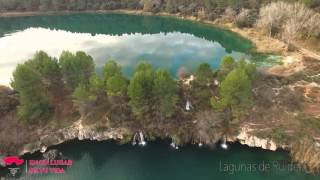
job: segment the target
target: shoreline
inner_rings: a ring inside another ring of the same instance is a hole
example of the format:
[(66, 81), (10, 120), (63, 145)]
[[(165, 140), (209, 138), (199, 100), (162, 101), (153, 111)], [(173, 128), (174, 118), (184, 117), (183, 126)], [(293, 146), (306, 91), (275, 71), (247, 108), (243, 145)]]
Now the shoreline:
[[(259, 32), (251, 28), (240, 29), (232, 26), (230, 23), (218, 23), (211, 21), (204, 21), (192, 16), (182, 16), (179, 14), (172, 14), (161, 12), (156, 14), (139, 10), (108, 10), (106, 11), (63, 11), (55, 12), (57, 11), (47, 12), (18, 12), (0, 13), (0, 17), (23, 17), (27, 16), (50, 15), (85, 13), (120, 13), (134, 15), (159, 16), (170, 17), (202, 23), (227, 30), (236, 33), (252, 42), (255, 48), (256, 52), (263, 53), (277, 53), (284, 57), (284, 64), (266, 70), (267, 73), (280, 76), (287, 76), (297, 71), (304, 71), (300, 69), (303, 65), (296, 67), (291, 65), (299, 64), (302, 60), (302, 54), (296, 50), (292, 52), (287, 52), (287, 45), (279, 40), (262, 35), (260, 36)], [(76, 122), (71, 126), (66, 126), (51, 134), (42, 134), (38, 141), (26, 144), (21, 154), (32, 153), (40, 150), (44, 147), (60, 144), (67, 141), (76, 139), (81, 140), (87, 139), (90, 140), (106, 141), (111, 139), (124, 140), (128, 137), (132, 138), (132, 132), (128, 132), (125, 128), (120, 128), (109, 131), (98, 132), (98, 131), (89, 126), (85, 126), (78, 122)], [(269, 148), (274, 149), (274, 145), (277, 148), (291, 151), (292, 147), (285, 146), (272, 142), (267, 139), (259, 138), (251, 134), (252, 135), (243, 132), (240, 140), (237, 136), (229, 137), (228, 142), (242, 142), (250, 147), (256, 147), (264, 149), (268, 149)], [(285, 74), (285, 70), (293, 70)], [(62, 134), (64, 138), (58, 136)], [(278, 68), (284, 68), (281, 70)]]
[[(91, 141), (105, 142), (113, 140), (121, 145), (124, 144), (130, 144), (134, 138), (136, 133), (143, 132), (141, 131), (133, 131), (125, 127), (121, 127), (115, 128), (108, 130), (99, 132), (94, 129), (95, 125), (86, 125), (83, 123), (83, 119), (80, 118), (79, 120), (75, 121), (72, 125), (62, 128), (55, 132), (44, 134), (38, 139), (40, 140), (27, 144), (25, 144), (22, 149), (18, 153), (18, 155), (21, 156), (28, 154), (32, 154), (38, 152), (44, 153), (50, 147), (73, 141), (73, 140), (82, 141), (86, 140)], [(229, 136), (231, 135), (226, 136), (226, 142), (230, 144), (237, 143), (250, 148), (258, 148), (262, 150), (268, 150), (274, 152), (278, 150), (284, 150), (290, 152), (290, 146), (286, 144), (280, 144), (276, 142), (269, 138), (260, 138), (256, 136), (251, 134), (246, 127), (240, 127), (241, 131), (236, 135)], [(174, 135), (170, 134), (165, 135), (161, 134), (158, 134), (153, 137), (150, 137), (150, 130), (148, 130), (143, 133), (144, 138), (148, 141), (151, 142), (158, 138), (163, 139), (169, 139), (177, 146), (183, 147), (187, 144), (202, 144), (210, 147), (214, 144), (206, 144), (205, 142), (189, 141), (184, 141), (179, 143), (174, 140), (175, 139)], [(214, 146), (218, 144), (224, 140), (224, 135), (221, 134), (215, 141)]]
[(196, 17), (192, 16), (186, 16), (179, 14), (172, 14), (165, 12), (151, 13), (153, 12), (147, 12), (140, 10), (116, 9), (118, 10), (101, 10), (69, 11), (49, 11), (45, 12), (39, 11), (17, 12), (4, 12), (0, 13), (0, 17), (8, 18), (11, 17), (28, 17), (32, 16), (55, 15), (75, 14), (80, 13), (99, 13), (103, 14), (112, 13), (118, 13), (132, 15), (156, 16), (176, 18), (182, 20), (187, 20), (201, 23), (205, 25), (213, 26), (219, 28), (235, 33), (242, 37), (251, 41), (256, 52), (261, 53), (279, 54), (285, 57), (286, 53), (287, 45), (283, 42), (274, 38), (265, 36), (252, 28), (246, 28), (242, 29), (232, 26), (232, 23), (221, 23), (213, 21), (206, 20), (202, 20)]
[(278, 76), (285, 77), (289, 76), (298, 71), (304, 68), (302, 64), (303, 58), (305, 56), (314, 58), (320, 60), (320, 55), (313, 51), (303, 48), (299, 48), (289, 51), (288, 44), (282, 41), (272, 37), (266, 35), (258, 31), (253, 28), (240, 28), (236, 27), (231, 23), (223, 23), (218, 21), (203, 20), (198, 18), (194, 16), (177, 14), (173, 14), (165, 12), (151, 13), (153, 12), (146, 12), (142, 10), (117, 9), (113, 10), (95, 10), (73, 11), (45, 11), (47, 12), (39, 11), (15, 12), (4, 12), (0, 13), (0, 18), (3, 17), (5, 18), (16, 17), (43, 16), (44, 15), (64, 15), (82, 13), (101, 13), (99, 14), (117, 13), (131, 15), (153, 16), (168, 17), (175, 18), (179, 20), (186, 20), (199, 23), (232, 32), (248, 40), (252, 43), (253, 47), (252, 51), (256, 53), (267, 54), (274, 54), (282, 56), (282, 64), (271, 66), (273, 67), (262, 68), (262, 71), (267, 74)]

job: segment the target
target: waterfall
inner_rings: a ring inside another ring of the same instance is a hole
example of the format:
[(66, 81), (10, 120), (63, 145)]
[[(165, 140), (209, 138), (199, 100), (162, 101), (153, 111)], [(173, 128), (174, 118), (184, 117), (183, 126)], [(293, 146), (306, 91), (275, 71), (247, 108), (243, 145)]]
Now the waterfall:
[(135, 146), (137, 141), (136, 137), (137, 135), (137, 134), (136, 132), (133, 138), (132, 145)]
[(180, 148), (178, 146), (173, 140), (170, 145), (171, 147), (177, 150), (178, 149)]
[(228, 149), (228, 146), (226, 142), (226, 138), (224, 138), (222, 143), (221, 144), (221, 148), (226, 149), (224, 150)]
[(139, 134), (140, 138), (139, 145), (144, 146), (146, 145), (146, 140), (145, 142), (143, 134), (140, 130)]
[(201, 136), (200, 138), (200, 142), (199, 140), (198, 146), (201, 147), (203, 146), (203, 144), (201, 140)]
[(48, 148), (44, 145), (43, 145), (40, 150), (41, 153), (45, 153), (47, 149)]
[(144, 141), (144, 137), (142, 131), (138, 131), (140, 132), (136, 132), (133, 138), (132, 144), (134, 147), (137, 143), (137, 141), (140, 146), (145, 146), (147, 144), (145, 140)]
[(190, 111), (191, 109), (192, 108), (193, 108), (189, 100), (187, 100), (185, 109), (186, 111)]

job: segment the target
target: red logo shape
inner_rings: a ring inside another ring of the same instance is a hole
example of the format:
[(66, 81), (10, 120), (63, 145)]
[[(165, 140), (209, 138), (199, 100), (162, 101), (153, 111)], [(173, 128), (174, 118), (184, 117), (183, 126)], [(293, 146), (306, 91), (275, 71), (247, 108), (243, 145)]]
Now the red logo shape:
[(14, 163), (17, 165), (15, 166), (19, 166), (24, 163), (24, 160), (23, 159), (19, 159), (19, 157), (15, 156), (7, 156), (9, 157), (5, 157), (3, 160), (3, 163), (4, 161), (5, 165), (9, 165), (9, 166), (13, 164)]

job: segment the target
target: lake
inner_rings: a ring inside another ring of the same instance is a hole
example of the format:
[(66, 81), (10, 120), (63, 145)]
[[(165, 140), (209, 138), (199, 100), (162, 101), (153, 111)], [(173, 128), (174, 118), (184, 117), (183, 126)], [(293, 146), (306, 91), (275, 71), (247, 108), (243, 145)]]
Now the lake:
[[(150, 62), (154, 67), (168, 68), (174, 77), (179, 67), (186, 67), (191, 73), (201, 63), (209, 63), (212, 68), (217, 68), (223, 56), (230, 55), (238, 59), (246, 58), (262, 66), (276, 63), (277, 56), (256, 54), (253, 45), (247, 40), (232, 32), (199, 23), (166, 17), (126, 15), (122, 14), (74, 14), (39, 16), (0, 18), (0, 84), (9, 85), (11, 75), (16, 65), (25, 61), (37, 51), (44, 50), (51, 56), (58, 57), (63, 50), (76, 51), (83, 50), (93, 57), (99, 70), (107, 61), (113, 59), (123, 66), (124, 74), (129, 77), (132, 75), (135, 65), (142, 60)], [(92, 179), (127, 180), (208, 180), (217, 179), (222, 180), (237, 179), (250, 180), (257, 179), (261, 180), (265, 179), (283, 180), (281, 179), (298, 180), (319, 179), (319, 177), (308, 175), (301, 171), (293, 170), (288, 167), (289, 157), (287, 152), (281, 151), (274, 152), (233, 144), (228, 150), (203, 148), (192, 145), (188, 145), (177, 150), (170, 148), (168, 141), (159, 141), (151, 142), (145, 147), (134, 147), (130, 145), (119, 145), (114, 142), (71, 141), (54, 147), (63, 153), (63, 158), (73, 160), (73, 165), (65, 170), (65, 174), (36, 176), (23, 174), (21, 179), (73, 179), (81, 180)], [(38, 153), (24, 156), (25, 160), (32, 159), (41, 159), (42, 154)], [(252, 169), (252, 166), (268, 166), (268, 169)]]
[(58, 57), (64, 49), (73, 52), (81, 50), (91, 55), (94, 59), (98, 70), (109, 60), (113, 59), (123, 66), (124, 73), (128, 78), (132, 75), (135, 65), (141, 60), (149, 62), (156, 68), (161, 67), (170, 70), (171, 74), (175, 77), (177, 69), (183, 66), (191, 72), (201, 63), (209, 63), (214, 69), (219, 66), (221, 58), (226, 55), (230, 55), (238, 59), (243, 58), (247, 58), (262, 65), (271, 64), (275, 61), (275, 56), (270, 55), (262, 57), (254, 52), (254, 47), (250, 42), (234, 33), (207, 25), (189, 21), (166, 17), (146, 16), (115, 14), (67, 14), (59, 15), (0, 18), (0, 84), (8, 85), (10, 81), (12, 73), (17, 64), (25, 61), (33, 55), (36, 51), (43, 50), (47, 52), (50, 56)]
[[(289, 164), (290, 159), (287, 152), (283, 151), (274, 152), (255, 148), (250, 148), (236, 143), (230, 146), (228, 150), (224, 150), (219, 147), (212, 149), (201, 147), (200, 149), (197, 145), (188, 145), (177, 150), (173, 149), (170, 145), (170, 141), (159, 141), (149, 142), (146, 147), (132, 146), (131, 144), (119, 145), (114, 142), (80, 141), (73, 141), (52, 147), (62, 152), (63, 158), (73, 160), (73, 165), (65, 170), (65, 174), (29, 175), (27, 176), (23, 175), (21, 179), (44, 179), (49, 180), (53, 179), (64, 180), (69, 180), (73, 179), (78, 180), (98, 179), (109, 180), (211, 180), (215, 179), (220, 180), (284, 180), (315, 180), (320, 178), (318, 177), (306, 174), (301, 171), (292, 169)], [(26, 159), (41, 159), (41, 152), (23, 157)], [(257, 166), (256, 170), (252, 166)]]

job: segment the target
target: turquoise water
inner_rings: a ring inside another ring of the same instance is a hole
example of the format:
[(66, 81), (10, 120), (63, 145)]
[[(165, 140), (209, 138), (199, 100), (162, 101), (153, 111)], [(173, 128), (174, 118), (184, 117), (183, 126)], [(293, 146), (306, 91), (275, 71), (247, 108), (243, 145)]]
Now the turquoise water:
[[(58, 57), (63, 50), (77, 51), (82, 50), (93, 56), (99, 69), (108, 59), (114, 59), (124, 67), (123, 71), (127, 76), (131, 76), (134, 66), (141, 60), (149, 61), (153, 66), (167, 68), (174, 77), (178, 68), (183, 66), (192, 71), (201, 63), (207, 62), (214, 68), (218, 67), (221, 58), (227, 54), (237, 58), (243, 57), (252, 59), (260, 64), (268, 64), (269, 62), (253, 53), (252, 45), (249, 41), (230, 32), (202, 24), (168, 18), (148, 16), (133, 16), (117, 14), (71, 14), (63, 15), (4, 18), (0, 18), (0, 84), (9, 84), (11, 74), (17, 64), (21, 63), (31, 57), (37, 50), (44, 50), (52, 56)], [(63, 158), (73, 160), (73, 166), (67, 169), (64, 175), (52, 175), (34, 176), (23, 174), (21, 179), (70, 179), (81, 180), (92, 179), (125, 180), (208, 180), (216, 179), (221, 180), (241, 179), (245, 180), (262, 179), (281, 179), (298, 180), (319, 179), (319, 177), (308, 175), (303, 172), (290, 170), (287, 163), (282, 161), (290, 161), (288, 153), (281, 151), (274, 152), (261, 150), (233, 144), (229, 150), (199, 148), (195, 146), (189, 145), (178, 150), (174, 150), (169, 147), (169, 142), (159, 141), (149, 143), (147, 147), (134, 147), (130, 145), (118, 145), (113, 142), (85, 142), (74, 141), (54, 147), (63, 152)], [(258, 166), (270, 166), (269, 170), (248, 170), (248, 166)], [(41, 154), (38, 152), (32, 155), (26, 155), (24, 160), (33, 159), (41, 159)], [(238, 167), (242, 166), (241, 170), (232, 171), (232, 167)], [(0, 175), (7, 172), (0, 170)], [(24, 172), (25, 166), (20, 169)]]
[[(254, 148), (250, 148), (237, 144), (231, 145), (228, 150), (223, 150), (218, 147), (216, 149), (200, 148), (197, 146), (189, 145), (178, 150), (173, 150), (169, 145), (170, 141), (159, 141), (151, 142), (145, 147), (139, 147), (128, 145), (118, 145), (113, 142), (91, 142), (87, 141), (81, 142), (77, 141), (74, 141), (54, 147), (63, 153), (63, 158), (73, 160), (73, 165), (65, 170), (65, 174), (61, 175), (44, 175), (38, 176), (32, 175), (26, 176), (22, 176), (22, 179), (45, 179), (49, 180), (53, 179), (66, 180), (72, 179), (79, 180), (97, 179), (112, 180), (211, 180), (215, 179), (220, 180), (231, 180), (235, 179), (248, 180), (314, 180), (319, 179), (319, 177), (308, 175), (302, 172), (291, 170), (285, 161), (290, 161), (287, 153), (283, 151), (273, 152)], [(251, 170), (244, 168), (232, 171), (231, 165), (239, 166), (245, 164), (246, 166), (253, 165), (260, 165), (261, 169)], [(23, 157), (26, 159), (40, 159), (41, 155), (39, 153)], [(225, 170), (228, 165), (229, 171)], [(271, 167), (267, 168), (268, 164)]]
[(17, 64), (21, 63), (31, 57), (37, 50), (43, 50), (52, 56), (58, 57), (63, 50), (75, 51), (82, 50), (91, 55), (95, 60), (98, 69), (104, 65), (107, 60), (114, 59), (123, 66), (124, 74), (129, 77), (132, 75), (134, 67), (139, 61), (144, 60), (149, 62), (156, 68), (161, 67), (169, 70), (174, 77), (178, 68), (185, 66), (191, 73), (201, 63), (207, 62), (214, 68), (218, 67), (222, 57), (226, 55), (230, 55), (236, 58), (250, 58), (260, 64), (267, 64), (269, 61), (260, 60), (268, 58), (253, 58), (257, 55), (252, 53), (252, 44), (247, 40), (231, 32), (210, 26), (188, 21), (178, 20), (174, 18), (170, 18), (151, 16), (139, 16), (119, 14), (68, 14), (62, 15), (20, 17), (0, 18), (0, 84), (8, 85), (11, 77), (12, 72)]

